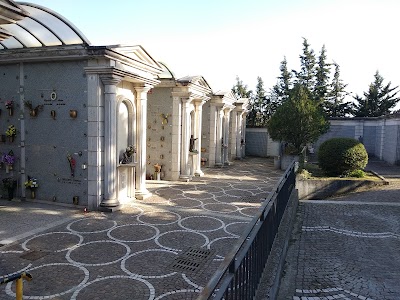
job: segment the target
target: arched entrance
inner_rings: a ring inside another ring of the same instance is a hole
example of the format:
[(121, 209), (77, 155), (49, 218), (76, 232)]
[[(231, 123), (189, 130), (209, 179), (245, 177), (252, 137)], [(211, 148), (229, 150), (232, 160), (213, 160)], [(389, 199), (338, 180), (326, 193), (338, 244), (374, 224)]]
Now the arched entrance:
[[(119, 98), (117, 112), (117, 143), (116, 147), (118, 158), (118, 181), (117, 196), (120, 203), (127, 203), (135, 197), (135, 176), (136, 148), (136, 111), (132, 100), (124, 98)], [(133, 152), (127, 149), (129, 148), (134, 151)]]

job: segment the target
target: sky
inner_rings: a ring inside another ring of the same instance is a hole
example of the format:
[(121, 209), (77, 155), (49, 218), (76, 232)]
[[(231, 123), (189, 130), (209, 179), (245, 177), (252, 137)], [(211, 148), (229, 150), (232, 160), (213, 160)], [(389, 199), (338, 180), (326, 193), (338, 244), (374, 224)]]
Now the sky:
[(400, 11), (400, 1), (396, 0), (206, 0), (199, 1), (181, 0), (114, 0), (110, 1), (98, 0), (27, 0), (30, 2), (44, 6), (61, 14), (75, 25), (90, 41), (94, 45), (142, 45), (155, 60), (165, 62), (178, 78), (189, 75), (202, 75), (214, 91), (229, 91), (235, 83), (237, 75), (251, 89), (255, 89), (258, 75), (262, 78), (267, 91), (275, 84), (280, 73), (279, 69), (281, 61), (286, 57), (289, 69), (299, 69), (299, 57), (304, 37), (318, 56), (323, 44), (326, 48), (328, 61), (339, 63), (342, 79), (347, 86), (347, 91), (354, 95), (363, 93), (374, 79), (374, 74), (378, 70), (385, 80), (384, 83), (392, 82), (392, 87), (400, 85), (400, 75), (398, 69), (400, 63), (398, 29), (398, 15)]

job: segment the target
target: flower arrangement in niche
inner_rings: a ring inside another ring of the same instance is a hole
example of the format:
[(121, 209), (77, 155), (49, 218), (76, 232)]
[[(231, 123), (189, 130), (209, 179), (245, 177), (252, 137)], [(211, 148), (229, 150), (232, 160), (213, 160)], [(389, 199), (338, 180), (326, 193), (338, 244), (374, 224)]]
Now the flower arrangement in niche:
[(6, 166), (6, 173), (9, 173), (10, 169), (11, 171), (15, 162), (15, 157), (12, 150), (11, 150), (7, 153), (9, 154), (3, 154), (1, 157), (1, 162), (5, 164)]
[(25, 188), (30, 189), (31, 193), (31, 198), (34, 199), (36, 198), (36, 192), (35, 194), (37, 187), (38, 189), (38, 184), (37, 179), (32, 177), (28, 176), (28, 180), (24, 183), (25, 187)]
[(17, 133), (16, 127), (13, 125), (9, 125), (5, 133), (6, 133), (6, 135), (9, 139), (12, 142), (14, 139)]
[(8, 110), (10, 116), (14, 115), (13, 114), (13, 108), (14, 104), (12, 100), (9, 100), (5, 102), (6, 109)]
[(1, 161), (6, 164), (13, 165), (15, 162), (15, 157), (12, 150), (10, 150), (8, 154), (3, 154), (1, 158)]
[(71, 176), (74, 177), (75, 172), (76, 160), (71, 156), (72, 155), (68, 153), (67, 156), (68, 161), (69, 161)]
[(9, 109), (13, 108), (13, 101), (11, 100), (7, 100), (9, 101), (6, 101), (5, 105), (7, 109)]

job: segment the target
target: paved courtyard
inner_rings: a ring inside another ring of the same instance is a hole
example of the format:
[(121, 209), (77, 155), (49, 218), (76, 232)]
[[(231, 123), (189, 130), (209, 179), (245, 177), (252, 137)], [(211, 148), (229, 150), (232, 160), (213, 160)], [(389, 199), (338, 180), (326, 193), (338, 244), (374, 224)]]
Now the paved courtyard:
[(300, 202), (295, 227), (291, 239), (278, 299), (307, 300), (327, 300), (332, 299), (357, 300), (395, 300), (400, 298), (400, 179), (390, 179), (390, 184), (376, 188), (372, 190), (324, 200), (306, 200)]
[[(148, 186), (153, 196), (126, 206), (121, 211), (109, 214), (96, 212), (82, 213), (62, 208), (53, 213), (43, 209), (43, 214), (35, 207), (35, 203), (0, 201), (0, 215), (8, 220), (0, 234), (0, 241), (17, 241), (0, 248), (0, 276), (28, 270), (34, 279), (24, 285), (24, 299), (136, 299), (195, 299), (201, 290), (258, 209), (283, 172), (274, 169), (272, 159), (248, 158), (243, 161), (235, 161), (234, 165), (218, 169), (205, 169), (206, 176), (188, 183), (180, 182), (150, 181)], [(30, 235), (17, 226), (24, 215), (24, 209), (27, 216), (34, 210), (38, 228), (29, 228)], [(0, 299), (8, 300), (15, 299), (15, 282), (0, 286)], [(52, 228), (46, 228), (46, 218), (51, 218)], [(13, 221), (16, 229), (13, 233)]]

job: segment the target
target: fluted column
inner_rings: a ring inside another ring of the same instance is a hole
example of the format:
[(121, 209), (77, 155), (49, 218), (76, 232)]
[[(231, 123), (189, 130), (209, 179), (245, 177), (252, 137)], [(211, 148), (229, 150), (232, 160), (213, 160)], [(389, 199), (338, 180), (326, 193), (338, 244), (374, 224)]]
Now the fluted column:
[(223, 122), (224, 112), (222, 107), (217, 107), (217, 121), (216, 125), (217, 127), (216, 146), (215, 166), (221, 166), (223, 165), (222, 156), (222, 150), (223, 144), (222, 146), (223, 132)]
[(236, 158), (238, 159), (242, 159), (242, 138), (243, 140), (242, 133), (242, 128), (243, 120), (242, 111), (237, 111), (237, 130), (236, 149)]
[(202, 142), (201, 144), (202, 132), (202, 108), (204, 104), (207, 101), (201, 100), (196, 100), (194, 101), (195, 107), (195, 134), (196, 134), (195, 138), (197, 138), (195, 145), (196, 145), (196, 150), (198, 151), (198, 155), (194, 158), (194, 172), (195, 176), (203, 176), (204, 174), (201, 169), (201, 150)]
[(136, 177), (136, 190), (135, 192), (136, 198), (141, 199), (151, 195), (149, 191), (146, 188), (146, 148), (146, 141), (147, 119), (147, 94), (151, 87), (152, 86), (137, 86), (135, 88), (136, 92), (137, 122), (136, 126), (137, 130), (137, 154)]
[(244, 158), (245, 156), (245, 151), (246, 135), (246, 119), (247, 113), (243, 113), (242, 116), (243, 116), (242, 121), (242, 138), (243, 140), (241, 157)]
[(230, 127), (229, 129), (230, 117), (230, 113), (232, 109), (228, 108), (225, 108), (224, 111), (224, 120), (223, 124), (224, 128), (223, 133), (224, 131), (223, 143), (224, 141), (223, 150), (223, 164), (229, 165), (230, 164), (229, 159), (229, 133)]
[(120, 204), (117, 195), (117, 161), (118, 163), (116, 146), (117, 114), (117, 104), (116, 93), (117, 85), (121, 80), (121, 78), (112, 76), (102, 76), (101, 79), (104, 85), (105, 115), (104, 149), (105, 154), (104, 159), (104, 196), (100, 206), (105, 207), (115, 207)]
[(192, 100), (191, 98), (181, 98), (182, 104), (182, 138), (181, 145), (182, 149), (181, 154), (182, 152), (181, 163), (181, 171), (180, 178), (186, 180), (191, 179), (189, 164), (189, 157), (190, 135), (190, 127), (191, 122), (190, 115), (190, 104)]

